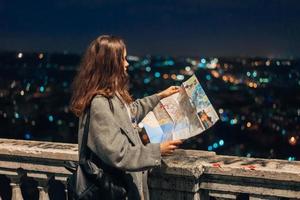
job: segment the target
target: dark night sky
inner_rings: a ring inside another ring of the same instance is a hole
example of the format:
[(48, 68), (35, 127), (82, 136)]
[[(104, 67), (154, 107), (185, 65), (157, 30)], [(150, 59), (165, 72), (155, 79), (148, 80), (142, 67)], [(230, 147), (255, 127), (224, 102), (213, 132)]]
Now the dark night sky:
[(150, 1), (134, 0), (56, 0), (0, 0), (0, 50), (37, 51), (59, 51), (82, 52), (91, 40), (101, 34), (113, 34), (123, 37), (127, 44), (129, 54), (140, 55), (148, 54), (206, 56), (257, 56), (280, 57), (300, 57), (300, 0), (182, 0), (154, 0)]

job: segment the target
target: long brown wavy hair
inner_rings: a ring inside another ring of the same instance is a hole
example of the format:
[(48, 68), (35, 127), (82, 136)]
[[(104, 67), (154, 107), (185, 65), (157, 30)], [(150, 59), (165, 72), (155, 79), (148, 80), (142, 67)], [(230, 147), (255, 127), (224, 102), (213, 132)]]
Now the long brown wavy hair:
[(70, 105), (70, 110), (78, 117), (82, 115), (87, 107), (89, 107), (94, 96), (100, 94), (108, 98), (111, 98), (118, 92), (122, 98), (126, 103), (131, 103), (133, 100), (129, 92), (128, 84), (129, 80), (128, 75), (124, 69), (124, 63), (126, 47), (124, 42), (120, 37), (105, 35), (103, 35), (91, 42), (82, 59), (77, 75), (76, 75), (72, 84), (72, 93)]

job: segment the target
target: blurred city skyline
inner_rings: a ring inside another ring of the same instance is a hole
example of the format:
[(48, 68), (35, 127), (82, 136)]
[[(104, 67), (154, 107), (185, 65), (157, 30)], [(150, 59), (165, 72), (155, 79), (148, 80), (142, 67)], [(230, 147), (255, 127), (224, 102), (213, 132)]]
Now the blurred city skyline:
[[(179, 85), (195, 73), (209, 99), (219, 115), (220, 119), (215, 125), (201, 135), (187, 140), (181, 147), (187, 149), (193, 149), (213, 151), (219, 154), (254, 157), (285, 159), (291, 161), (300, 159), (300, 104), (300, 74), (299, 67), (300, 59), (236, 58), (205, 57), (197, 58), (186, 57), (178, 58), (158, 56), (146, 56), (142, 57), (128, 56), (129, 67), (128, 71), (130, 78), (130, 91), (134, 98), (139, 98), (155, 93), (172, 85)], [(78, 119), (69, 111), (69, 104), (71, 92), (71, 83), (77, 71), (81, 56), (74, 54), (53, 54), (37, 52), (33, 53), (15, 52), (0, 52), (0, 124), (0, 137), (4, 138), (61, 142), (77, 142), (77, 135)]]
[(11, 1), (5, 0), (0, 2), (0, 23), (1, 27), (0, 36), (0, 51), (41, 52), (59, 52), (82, 53), (93, 39), (102, 34), (113, 34), (124, 38), (127, 44), (129, 55), (148, 55), (195, 56), (230, 56), (280, 58), (300, 58), (300, 1), (294, 0), (262, 0), (251, 0), (243, 1), (223, 0), (216, 2), (204, 0), (199, 1), (191, 0), (183, 1), (175, 0), (153, 1), (149, 2), (135, 0), (121, 1), (95, 0), (87, 1), (71, 0), (55, 1), (45, 0), (41, 2), (35, 1)]

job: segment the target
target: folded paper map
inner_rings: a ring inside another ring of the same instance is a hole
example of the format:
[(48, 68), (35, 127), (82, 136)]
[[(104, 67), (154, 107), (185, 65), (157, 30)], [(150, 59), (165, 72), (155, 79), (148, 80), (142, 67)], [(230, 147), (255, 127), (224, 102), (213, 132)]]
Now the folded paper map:
[(161, 99), (157, 106), (150, 112), (146, 116), (142, 121), (141, 124), (145, 129), (151, 143), (160, 143), (167, 140), (186, 139), (201, 133), (213, 125), (219, 118), (195, 75), (194, 75), (186, 81), (182, 83), (180, 92), (174, 94), (168, 97)]

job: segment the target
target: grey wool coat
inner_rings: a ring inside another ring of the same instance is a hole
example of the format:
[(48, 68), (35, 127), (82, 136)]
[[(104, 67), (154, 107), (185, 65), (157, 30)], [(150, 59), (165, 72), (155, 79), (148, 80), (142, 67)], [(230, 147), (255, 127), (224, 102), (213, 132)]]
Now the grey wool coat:
[[(110, 110), (108, 99), (101, 95), (97, 95), (93, 99), (91, 103), (89, 132), (88, 135), (88, 147), (104, 162), (109, 165), (127, 172), (126, 173), (126, 183), (129, 189), (128, 194), (128, 199), (149, 199), (149, 195), (147, 183), (147, 171), (145, 170), (161, 165), (161, 160), (160, 145), (151, 143), (144, 146), (139, 136), (138, 131), (132, 124), (131, 120), (129, 117), (127, 109), (122, 102), (117, 96), (112, 97), (112, 101), (114, 112)], [(131, 115), (139, 122), (143, 119), (145, 115), (157, 105), (159, 101), (158, 95), (154, 94), (154, 95), (139, 99), (130, 104)], [(86, 116), (82, 116), (79, 120), (78, 142), (80, 147), (84, 125)]]

